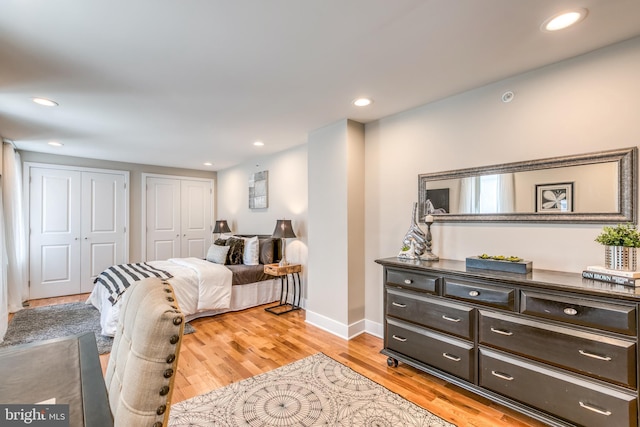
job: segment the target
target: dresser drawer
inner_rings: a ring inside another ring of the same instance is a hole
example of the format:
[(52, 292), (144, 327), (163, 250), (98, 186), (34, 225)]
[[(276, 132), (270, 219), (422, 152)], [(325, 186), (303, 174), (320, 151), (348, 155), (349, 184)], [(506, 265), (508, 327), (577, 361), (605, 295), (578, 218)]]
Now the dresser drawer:
[(387, 284), (405, 288), (414, 289), (434, 294), (437, 292), (437, 286), (441, 279), (439, 276), (418, 273), (404, 270), (387, 269)]
[(479, 385), (488, 389), (555, 415), (582, 426), (600, 427), (605, 426), (637, 426), (637, 402), (635, 394), (613, 386), (609, 386), (594, 380), (590, 380), (536, 363), (513, 357), (488, 349), (480, 348)]
[(548, 324), (480, 310), (479, 323), (479, 343), (502, 349), (591, 376), (620, 384), (632, 388), (636, 388), (636, 345), (634, 341), (616, 338), (555, 325)]
[(469, 381), (473, 381), (474, 375), (474, 353), (473, 344), (444, 335), (413, 325), (393, 319), (387, 319), (386, 348), (395, 351)]
[(512, 311), (515, 310), (515, 289), (496, 285), (483, 284), (447, 278), (444, 281), (444, 296), (484, 305), (490, 306)]
[(430, 328), (456, 335), (466, 339), (473, 340), (474, 324), (474, 308), (451, 303), (420, 294), (415, 292), (388, 287), (386, 291), (386, 311), (387, 315), (429, 327)]
[(631, 335), (636, 335), (636, 311), (635, 306), (606, 303), (570, 297), (552, 295), (527, 291), (523, 291), (521, 312), (527, 314), (600, 329)]

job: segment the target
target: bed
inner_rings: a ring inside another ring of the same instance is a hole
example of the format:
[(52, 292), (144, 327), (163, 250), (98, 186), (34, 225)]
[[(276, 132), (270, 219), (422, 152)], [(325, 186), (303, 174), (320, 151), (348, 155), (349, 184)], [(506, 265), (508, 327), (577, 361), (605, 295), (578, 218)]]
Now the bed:
[(122, 296), (128, 286), (135, 281), (136, 274), (124, 274), (133, 271), (147, 277), (154, 276), (164, 278), (161, 274), (167, 274), (166, 279), (172, 286), (181, 310), (185, 315), (186, 321), (232, 311), (236, 311), (280, 300), (281, 288), (280, 280), (264, 273), (264, 264), (276, 262), (281, 258), (279, 240), (263, 235), (252, 236), (237, 235), (224, 239), (219, 239), (210, 247), (205, 260), (194, 258), (180, 258), (142, 263), (111, 266), (97, 277), (94, 288), (87, 301), (100, 311), (101, 334), (108, 336), (115, 336)]

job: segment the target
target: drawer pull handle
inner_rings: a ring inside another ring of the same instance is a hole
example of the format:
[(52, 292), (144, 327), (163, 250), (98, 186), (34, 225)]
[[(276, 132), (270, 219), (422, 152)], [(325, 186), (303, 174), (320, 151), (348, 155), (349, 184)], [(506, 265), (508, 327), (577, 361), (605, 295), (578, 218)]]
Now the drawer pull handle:
[(583, 408), (599, 414), (607, 416), (611, 415), (612, 412), (607, 410), (600, 409), (584, 403), (581, 401), (579, 401), (579, 405)]
[(499, 329), (496, 329), (492, 327), (491, 326), (490, 330), (495, 333), (498, 334), (502, 335), (509, 336), (513, 335), (513, 332), (511, 332)]
[(406, 308), (406, 306), (408, 305), (395, 302), (392, 302), (392, 305), (396, 307), (405, 308)]
[(491, 372), (492, 374), (493, 375), (497, 377), (508, 381), (511, 381), (515, 378), (511, 376), (497, 371), (492, 370)]
[(462, 320), (459, 318), (453, 318), (446, 315), (442, 315), (442, 318), (445, 320), (453, 322), (459, 322)]
[(480, 295), (480, 292), (476, 290), (473, 290), (468, 293), (469, 295), (470, 296), (475, 297)]
[(394, 339), (401, 342), (405, 342), (408, 340), (405, 338), (403, 338), (396, 335), (392, 335), (393, 339)]
[(577, 314), (578, 313), (576, 309), (572, 308), (566, 308), (562, 311), (567, 315), (569, 315), (573, 316)]
[(404, 279), (404, 283), (407, 284), (412, 284), (413, 282), (413, 280), (409, 279)]
[(458, 362), (461, 360), (461, 357), (455, 356), (445, 352), (446, 353), (442, 353), (443, 357), (447, 358), (448, 359), (453, 361)]
[(592, 358), (605, 361), (611, 361), (612, 359), (611, 357), (607, 356), (603, 356), (584, 351), (585, 350), (578, 350), (578, 351), (581, 355)]

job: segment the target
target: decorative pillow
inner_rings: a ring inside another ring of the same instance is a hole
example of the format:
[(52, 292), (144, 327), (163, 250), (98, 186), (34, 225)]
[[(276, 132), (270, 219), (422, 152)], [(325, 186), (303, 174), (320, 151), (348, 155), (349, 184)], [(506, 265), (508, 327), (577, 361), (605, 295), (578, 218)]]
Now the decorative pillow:
[(270, 264), (274, 262), (274, 246), (277, 242), (277, 239), (271, 238), (264, 239), (259, 239), (259, 260), (261, 264)]
[(209, 249), (206, 256), (206, 260), (218, 264), (225, 264), (230, 247), (228, 246), (224, 246), (216, 244), (212, 244)]
[(237, 238), (231, 237), (226, 241), (230, 249), (227, 255), (227, 260), (226, 264), (235, 265), (242, 264), (243, 262), (244, 240), (241, 238)]
[(248, 265), (259, 265), (259, 247), (258, 236), (247, 238), (243, 238), (244, 242), (243, 260), (243, 264)]
[(214, 241), (215, 246), (216, 245), (223, 246), (228, 246), (228, 242), (226, 241), (229, 239), (223, 239), (219, 238)]

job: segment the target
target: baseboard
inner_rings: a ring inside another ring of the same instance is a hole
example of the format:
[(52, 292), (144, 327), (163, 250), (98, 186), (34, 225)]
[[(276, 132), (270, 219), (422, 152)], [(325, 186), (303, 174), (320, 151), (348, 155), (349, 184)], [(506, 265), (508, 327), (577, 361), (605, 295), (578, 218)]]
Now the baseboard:
[(365, 332), (365, 320), (358, 321), (348, 325), (334, 320), (325, 316), (306, 309), (306, 322), (346, 340), (349, 340)]
[(374, 322), (369, 320), (365, 320), (365, 332), (369, 334), (382, 339), (383, 337), (384, 329), (383, 324), (376, 322)]
[[(344, 324), (335, 320), (309, 310), (306, 310), (306, 323), (310, 324), (333, 334), (346, 340), (350, 340), (363, 333), (367, 333), (374, 336), (383, 339), (384, 326), (380, 323), (365, 319), (355, 322), (349, 325)], [(304, 299), (301, 306), (306, 307), (306, 301)]]

